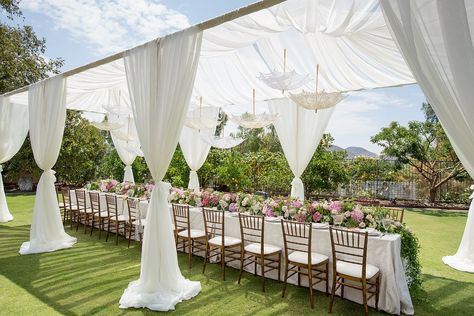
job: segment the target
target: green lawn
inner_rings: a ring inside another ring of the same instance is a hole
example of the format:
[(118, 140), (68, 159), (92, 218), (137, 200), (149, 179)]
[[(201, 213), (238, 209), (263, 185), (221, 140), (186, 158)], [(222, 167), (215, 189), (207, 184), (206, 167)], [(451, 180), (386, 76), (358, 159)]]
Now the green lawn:
[[(148, 310), (120, 310), (117, 302), (128, 283), (139, 276), (140, 251), (137, 242), (129, 250), (124, 239), (116, 247), (113, 242), (98, 241), (97, 235), (92, 237), (67, 229), (68, 233), (78, 237), (78, 243), (74, 248), (46, 254), (19, 256), (18, 250), (21, 243), (28, 240), (34, 196), (8, 196), (8, 202), (15, 219), (12, 223), (0, 224), (0, 315), (53, 315), (57, 314), (82, 315), (153, 314)], [(441, 256), (455, 253), (463, 231), (466, 215), (462, 213), (451, 213), (410, 211), (406, 215), (406, 221), (419, 237), (422, 247), (421, 257), (424, 275), (424, 290), (414, 302), (416, 315), (470, 315), (474, 309), (474, 274), (461, 273), (446, 266), (441, 262)], [(307, 289), (290, 286), (287, 297), (281, 298), (281, 283), (268, 280), (266, 293), (262, 293), (260, 280), (246, 273), (241, 285), (236, 284), (237, 270), (229, 268), (227, 282), (221, 282), (218, 265), (210, 265), (206, 275), (201, 274), (202, 259), (197, 257), (191, 270), (186, 267), (186, 256), (179, 254), (183, 274), (189, 279), (201, 281), (202, 291), (196, 298), (179, 304), (172, 314), (213, 315), (268, 315), (281, 314), (292, 315), (327, 314), (328, 300), (323, 293), (317, 292), (314, 311), (308, 307)], [(334, 315), (361, 315), (363, 310), (360, 305), (336, 299)], [(371, 315), (377, 315), (375, 311), (371, 310)]]

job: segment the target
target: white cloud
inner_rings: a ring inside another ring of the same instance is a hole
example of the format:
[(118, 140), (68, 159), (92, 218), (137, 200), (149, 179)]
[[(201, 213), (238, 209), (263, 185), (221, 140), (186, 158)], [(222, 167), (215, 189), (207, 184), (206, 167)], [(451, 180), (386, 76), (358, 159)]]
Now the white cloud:
[(101, 56), (117, 52), (137, 45), (165, 34), (187, 27), (191, 24), (185, 15), (164, 5), (156, 0), (112, 0), (108, 1), (94, 0), (22, 0), (21, 5), (22, 9), (45, 15), (49, 18), (57, 29), (69, 32), (73, 38), (83, 43), (97, 55)]

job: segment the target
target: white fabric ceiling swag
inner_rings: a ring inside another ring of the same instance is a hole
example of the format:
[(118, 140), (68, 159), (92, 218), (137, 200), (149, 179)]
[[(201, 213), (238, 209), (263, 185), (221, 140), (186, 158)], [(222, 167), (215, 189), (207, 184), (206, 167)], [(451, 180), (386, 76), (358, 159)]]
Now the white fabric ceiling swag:
[(61, 145), (65, 123), (66, 113), (65, 101), (66, 95), (66, 80), (61, 75), (32, 85), (29, 90), (29, 132), (32, 149), (36, 163), (43, 171), (37, 186), (32, 222), (30, 232), (30, 241), (23, 243), (20, 249), (20, 254), (26, 254), (48, 252), (71, 247), (76, 243), (76, 239), (65, 233), (60, 213), (55, 186), (55, 172), (51, 169), (57, 161)]
[(183, 300), (192, 298), (201, 291), (200, 283), (187, 280), (182, 275), (179, 268), (174, 236), (171, 227), (172, 223), (167, 199), (171, 185), (162, 181), (177, 146), (189, 104), (199, 58), (202, 34), (196, 27), (159, 40), (151, 42), (127, 52), (125, 58), (125, 65), (133, 112), (139, 138), (146, 161), (156, 185), (153, 191), (147, 214), (147, 224), (145, 228), (142, 252), (140, 278), (130, 283), (120, 299), (120, 308), (139, 308), (146, 307), (153, 310), (166, 311), (174, 308), (176, 304)]
[(211, 146), (201, 138), (204, 135), (209, 137), (214, 135), (216, 127), (219, 110), (219, 108), (213, 107), (206, 107), (206, 117), (212, 121), (214, 126), (213, 128), (200, 131), (196, 129), (184, 126), (181, 132), (179, 143), (186, 161), (191, 170), (190, 171), (188, 188), (193, 190), (198, 193), (200, 189), (199, 179), (197, 173), (204, 163), (209, 153)]
[(12, 158), (20, 149), (25, 139), (28, 132), (28, 107), (23, 105), (10, 104), (9, 98), (0, 96), (0, 223), (11, 221), (13, 218), (8, 208), (4, 191), (2, 176), (2, 168), (1, 164), (6, 162)]
[(321, 139), (333, 112), (334, 108), (320, 110), (316, 113), (312, 110), (308, 110), (298, 106), (291, 100), (287, 98), (268, 100), (270, 113), (279, 113), (281, 118), (274, 123), (274, 125), (283, 150), (291, 170), (295, 177), (292, 182), (291, 197), (304, 201), (304, 188), (301, 176), (312, 157)]
[[(383, 0), (381, 2), (386, 21), (407, 63), (410, 67), (416, 79), (436, 113), (457, 155), (470, 176), (474, 178), (474, 108), (472, 104), (474, 97), (474, 90), (472, 86), (474, 79), (474, 54), (473, 43), (470, 31), (474, 26), (474, 18), (472, 14), (474, 7), (474, 1), (470, 0), (462, 1), (430, 1), (426, 0), (400, 1), (389, 1)], [(474, 272), (474, 199), (470, 207), (465, 229), (458, 251), (454, 256), (443, 257), (444, 262), (454, 268), (463, 271)]]

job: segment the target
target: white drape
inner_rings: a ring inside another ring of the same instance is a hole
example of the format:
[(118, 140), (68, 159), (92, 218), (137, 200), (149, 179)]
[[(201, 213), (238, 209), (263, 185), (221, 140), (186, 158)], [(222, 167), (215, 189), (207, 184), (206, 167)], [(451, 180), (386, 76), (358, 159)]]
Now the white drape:
[[(182, 130), (179, 142), (181, 148), (185, 159), (190, 168), (190, 172), (188, 188), (192, 189), (196, 192), (199, 192), (200, 188), (199, 180), (197, 172), (204, 163), (210, 151), (211, 145), (206, 142), (202, 139), (202, 136), (209, 137), (214, 135), (216, 128), (199, 131), (195, 129), (184, 126)], [(215, 107), (206, 107), (201, 110), (203, 117), (209, 118), (213, 120), (217, 120), (219, 109)]]
[(0, 96), (0, 222), (7, 222), (13, 220), (13, 217), (9, 211), (4, 190), (2, 175), (2, 168), (1, 164), (4, 163), (13, 157), (20, 149), (25, 139), (28, 132), (28, 106), (11, 104), (9, 98)]
[[(386, 21), (406, 61), (431, 105), (435, 111), (459, 158), (471, 177), (474, 177), (474, 108), (472, 103), (474, 99), (474, 90), (472, 86), (474, 79), (474, 49), (471, 35), (474, 25), (474, 1), (470, 0), (440, 1), (417, 0), (411, 1), (390, 1), (382, 0), (381, 2)], [(474, 203), (472, 201), (463, 237), (457, 253), (453, 256), (447, 256), (442, 259), (445, 263), (458, 270), (474, 272)]]
[(315, 111), (302, 108), (298, 106), (291, 100), (287, 98), (268, 100), (269, 109), (271, 114), (279, 113), (279, 118), (274, 124), (276, 131), (289, 166), (295, 177), (292, 182), (291, 196), (304, 201), (304, 188), (303, 183), (300, 177), (306, 168), (314, 153), (321, 139), (333, 112), (334, 108)]
[(201, 288), (200, 283), (187, 280), (181, 274), (178, 264), (174, 237), (171, 227), (171, 220), (167, 199), (171, 185), (162, 181), (177, 145), (189, 104), (200, 52), (202, 34), (196, 27), (182, 32), (147, 44), (127, 52), (125, 59), (125, 66), (135, 121), (144, 156), (151, 173), (157, 184), (153, 191), (147, 215), (147, 224), (145, 228), (140, 277), (137, 281), (131, 282), (120, 299), (120, 308), (145, 307), (153, 310), (166, 311), (174, 308), (176, 304), (185, 299), (190, 299), (199, 293)]
[(35, 84), (29, 88), (29, 122), (31, 146), (36, 163), (43, 171), (37, 186), (32, 223), (30, 231), (30, 241), (23, 243), (20, 249), (20, 254), (27, 254), (53, 251), (71, 247), (76, 243), (76, 239), (65, 233), (59, 209), (55, 187), (55, 172), (51, 169), (57, 161), (62, 140), (65, 123), (66, 113), (65, 101), (66, 93), (66, 81), (61, 75)]

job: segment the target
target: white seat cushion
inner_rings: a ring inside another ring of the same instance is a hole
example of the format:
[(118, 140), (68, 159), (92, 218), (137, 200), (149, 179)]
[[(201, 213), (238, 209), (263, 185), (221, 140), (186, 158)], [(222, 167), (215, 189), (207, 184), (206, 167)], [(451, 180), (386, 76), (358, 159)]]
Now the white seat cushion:
[[(191, 229), (190, 232), (190, 237), (193, 238), (200, 238), (205, 237), (205, 232), (201, 230), (193, 229)], [(179, 232), (178, 235), (182, 237), (188, 237), (188, 230), (186, 230)]]
[[(127, 221), (127, 220), (124, 215), (118, 215), (117, 220), (120, 221)], [(115, 221), (116, 219), (115, 214), (112, 213), (110, 217), (110, 220)]]
[(106, 211), (101, 211), (100, 213), (96, 212), (95, 215), (95, 216), (102, 217), (108, 217), (108, 212)]
[(135, 225), (137, 225), (141, 224), (143, 226), (147, 225), (146, 224), (146, 219), (141, 219), (139, 220), (137, 219), (133, 221), (134, 226)]
[[(362, 265), (347, 262), (338, 260), (336, 263), (336, 268), (337, 272), (346, 275), (358, 278), (362, 278)], [(367, 263), (366, 268), (366, 278), (369, 279), (373, 277), (380, 270), (377, 267)]]
[[(225, 236), (224, 237), (224, 246), (228, 247), (231, 246), (239, 245), (241, 243), (241, 239)], [(220, 246), (222, 245), (222, 236), (218, 236), (213, 238), (212, 237), (209, 241), (209, 244)]]
[[(288, 259), (289, 261), (298, 263), (303, 264), (308, 264), (308, 253), (305, 252), (295, 251), (290, 254), (289, 253)], [(313, 265), (317, 265), (327, 260), (328, 260), (328, 256), (321, 254), (313, 252), (311, 254), (311, 264)]]
[[(252, 253), (259, 254), (261, 253), (261, 244), (259, 243), (252, 243), (244, 247), (245, 250)], [(282, 249), (279, 247), (273, 245), (265, 244), (264, 243), (264, 247), (263, 251), (265, 255), (267, 254), (280, 252)]]
[(87, 209), (83, 210), (85, 209), (80, 209), (79, 212), (82, 213), (90, 213), (88, 214), (92, 213), (92, 209), (88, 208)]

